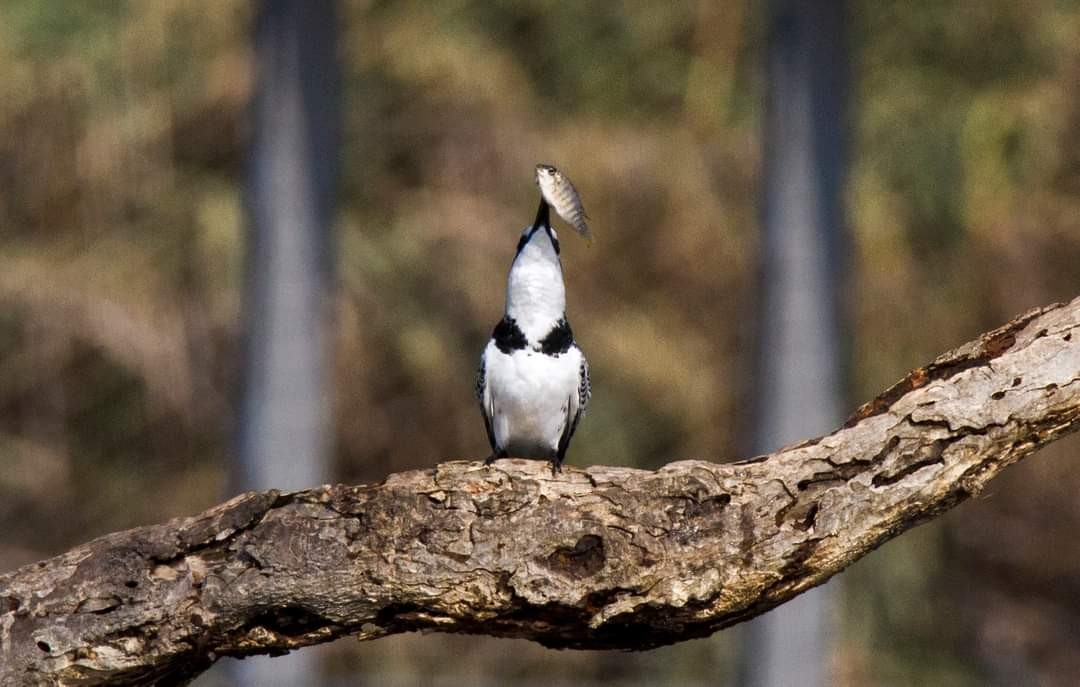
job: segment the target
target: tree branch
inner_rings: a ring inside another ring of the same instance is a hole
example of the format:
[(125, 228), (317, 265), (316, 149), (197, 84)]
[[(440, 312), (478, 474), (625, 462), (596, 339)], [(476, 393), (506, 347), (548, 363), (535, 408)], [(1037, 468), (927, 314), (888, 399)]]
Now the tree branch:
[(675, 462), (655, 472), (613, 467), (572, 468), (554, 477), (545, 463), (503, 460), (488, 468), (477, 462), (454, 461), (429, 470), (395, 474), (379, 485), (322, 487), (293, 493), (247, 493), (200, 515), (109, 535), (43, 562), (0, 576), (0, 684), (178, 684), (197, 674), (223, 655), (276, 653), (354, 633), (362, 641), (415, 629), (529, 638), (552, 647), (644, 649), (704, 635), (761, 613), (824, 581), (885, 541), (979, 492), (1001, 469), (1076, 428), (1080, 414), (1080, 297), (1069, 304), (1036, 309), (917, 370), (855, 413), (844, 427), (827, 436), (739, 463)]

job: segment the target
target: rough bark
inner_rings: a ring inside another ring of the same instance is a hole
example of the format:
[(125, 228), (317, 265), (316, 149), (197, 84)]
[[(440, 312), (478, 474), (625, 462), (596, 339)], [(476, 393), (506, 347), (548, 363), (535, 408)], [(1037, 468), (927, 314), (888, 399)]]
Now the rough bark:
[(0, 577), (0, 684), (179, 684), (224, 655), (278, 653), (351, 633), (364, 641), (403, 631), (428, 630), (528, 638), (553, 647), (644, 649), (704, 635), (755, 616), (824, 581), (881, 543), (975, 494), (1003, 468), (1076, 428), (1080, 414), (1080, 298), (1071, 303), (1034, 310), (915, 371), (857, 412), (837, 432), (733, 465), (681, 460), (654, 472), (615, 467), (567, 468), (559, 475), (540, 462), (504, 460), (489, 468), (471, 461), (451, 461), (429, 470), (401, 473), (371, 486), (330, 486), (290, 493), (247, 493), (200, 515), (106, 536), (53, 558)]

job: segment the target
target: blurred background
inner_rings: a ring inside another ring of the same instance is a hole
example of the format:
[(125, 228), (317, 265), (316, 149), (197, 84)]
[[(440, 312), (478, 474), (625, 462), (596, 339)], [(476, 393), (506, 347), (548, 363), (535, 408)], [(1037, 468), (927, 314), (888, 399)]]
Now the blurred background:
[[(592, 248), (563, 231), (569, 317), (591, 364), (594, 398), (568, 457), (572, 465), (613, 464), (653, 468), (675, 459), (734, 460), (754, 446), (755, 369), (765, 289), (761, 276), (769, 18), (764, 4), (747, 2), (349, 2), (336, 4), (336, 204), (325, 262), (329, 286), (325, 364), (325, 480), (363, 483), (449, 459), (485, 457), (489, 449), (471, 391), (479, 354), (502, 310), (504, 279), (521, 229), (535, 212), (534, 163), (554, 162), (576, 180), (598, 240)], [(244, 484), (235, 465), (249, 359), (253, 239), (248, 219), (250, 146), (257, 138), (256, 6), (237, 0), (79, 1), (5, 0), (0, 5), (0, 451), (0, 570), (11, 570), (107, 532), (194, 513), (221, 501)], [(842, 188), (846, 275), (842, 340), (845, 408), (853, 408), (922, 363), (1033, 306), (1071, 299), (1080, 291), (1080, 6), (1075, 0), (965, 0), (901, 2), (850, 0), (844, 8), (847, 178)], [(1080, 444), (1074, 436), (1011, 470), (978, 498), (883, 547), (841, 574), (825, 608), (833, 628), (824, 663), (826, 685), (1071, 685), (1080, 671)], [(346, 639), (311, 654), (326, 680), (342, 684), (726, 684), (739, 673), (740, 627), (706, 639), (646, 653), (552, 652), (522, 641), (436, 635), (396, 637), (362, 645)]]

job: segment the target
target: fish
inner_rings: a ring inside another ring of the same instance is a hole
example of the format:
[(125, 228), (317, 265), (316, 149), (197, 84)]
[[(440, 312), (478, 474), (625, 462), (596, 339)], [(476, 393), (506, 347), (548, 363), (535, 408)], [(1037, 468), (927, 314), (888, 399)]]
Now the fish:
[(546, 164), (537, 164), (536, 169), (536, 182), (546, 203), (555, 210), (557, 214), (585, 239), (587, 243), (592, 244), (593, 237), (586, 222), (588, 218), (578, 193), (571, 180), (554, 166)]

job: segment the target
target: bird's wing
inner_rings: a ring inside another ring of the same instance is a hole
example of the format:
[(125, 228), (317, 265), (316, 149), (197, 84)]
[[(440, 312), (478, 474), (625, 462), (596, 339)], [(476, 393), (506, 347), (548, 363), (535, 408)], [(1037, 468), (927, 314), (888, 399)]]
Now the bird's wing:
[(491, 391), (486, 382), (486, 356), (482, 355), (476, 377), (475, 393), (480, 405), (487, 435), (492, 451), (492, 456), (498, 452), (492, 426), (494, 412), (493, 401)]
[(576, 397), (572, 396), (568, 399), (566, 410), (567, 415), (562, 434), (557, 447), (558, 463), (561, 464), (563, 460), (570, 441), (576, 429), (578, 423), (585, 412), (591, 395), (591, 388), (587, 360), (582, 352), (579, 370), (579, 382)]
[(588, 363), (583, 353), (579, 370), (578, 404), (577, 415), (583, 415), (586, 411), (587, 406), (591, 397), (591, 386), (589, 376)]

